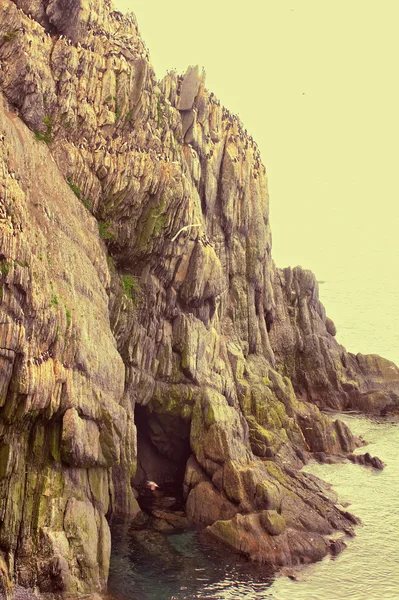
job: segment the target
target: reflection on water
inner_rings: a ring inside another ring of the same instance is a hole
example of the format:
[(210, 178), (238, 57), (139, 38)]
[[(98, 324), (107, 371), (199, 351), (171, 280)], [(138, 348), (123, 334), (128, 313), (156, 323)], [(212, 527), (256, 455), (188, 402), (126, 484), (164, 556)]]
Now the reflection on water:
[(327, 558), (319, 563), (301, 568), (298, 574), (298, 582), (280, 576), (275, 580), (265, 572), (264, 567), (253, 565), (196, 531), (168, 534), (145, 530), (126, 530), (120, 527), (113, 534), (114, 547), (109, 588), (115, 600), (188, 600), (200, 598), (235, 600), (247, 599), (300, 600), (398, 600), (399, 593), (399, 424), (383, 423), (360, 416), (346, 415), (340, 417), (348, 423), (354, 432), (373, 443), (357, 451), (379, 456), (387, 465), (383, 472), (350, 463), (328, 465), (310, 464), (306, 470), (332, 483), (342, 502), (351, 502), (350, 511), (362, 518), (363, 526), (357, 528), (355, 538), (347, 541), (348, 548), (336, 558)]
[(266, 590), (272, 581), (272, 576), (268, 576), (265, 568), (253, 565), (246, 560), (240, 559), (236, 555), (198, 531), (193, 530), (188, 532), (167, 534), (148, 530), (125, 530), (121, 527), (112, 533), (114, 546), (109, 584), (109, 589), (115, 600), (177, 600), (201, 598), (212, 598), (238, 600), (242, 598), (257, 598), (262, 591)]

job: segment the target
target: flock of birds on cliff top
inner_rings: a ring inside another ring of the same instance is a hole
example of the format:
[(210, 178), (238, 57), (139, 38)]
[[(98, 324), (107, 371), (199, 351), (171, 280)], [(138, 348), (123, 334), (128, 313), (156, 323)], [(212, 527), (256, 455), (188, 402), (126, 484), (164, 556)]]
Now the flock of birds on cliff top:
[[(147, 130), (145, 148), (141, 147), (134, 139), (126, 140), (126, 133), (121, 144), (120, 140), (121, 136), (117, 134), (103, 138), (95, 143), (94, 153), (103, 152), (107, 155), (120, 155), (126, 152), (135, 152), (148, 155), (155, 162), (159, 161), (172, 162), (178, 166), (180, 155), (172, 148), (164, 148), (160, 139), (157, 148), (157, 141), (151, 128), (151, 124), (147, 122), (145, 126)], [(129, 39), (125, 37), (118, 37), (118, 31), (111, 33), (102, 28), (95, 28), (89, 25), (87, 31), (91, 38), (89, 42), (74, 42), (63, 34), (54, 37), (78, 49), (95, 51), (94, 38), (99, 37), (102, 42), (111, 41), (117, 43), (117, 41), (131, 42), (135, 39), (135, 45), (129, 45), (130, 51), (135, 51), (135, 57), (149, 61), (149, 52), (140, 38), (138, 27), (135, 17), (132, 13), (124, 15), (118, 11), (112, 11), (108, 14), (114, 21), (119, 22), (134, 28), (134, 34)], [(237, 115), (233, 114), (226, 108), (222, 106), (222, 121), (226, 123), (226, 131), (232, 130), (228, 138), (228, 142), (235, 144), (237, 153), (232, 159), (232, 163), (245, 162), (247, 158), (247, 151), (251, 149), (254, 157), (253, 174), (254, 179), (257, 179), (260, 169), (266, 174), (266, 168), (261, 162), (260, 152), (256, 143), (243, 126)], [(108, 49), (105, 57), (117, 56), (121, 61), (127, 63), (126, 59), (120, 51), (113, 49)], [(34, 20), (31, 14), (26, 15), (22, 8), (17, 9), (32, 21), (50, 38), (55, 38), (48, 32), (44, 32), (44, 28)], [(81, 150), (91, 150), (92, 145), (90, 145), (85, 137), (76, 145)], [(209, 101), (210, 105), (220, 106), (220, 102), (213, 93), (209, 93)], [(206, 153), (205, 157), (208, 161), (215, 154), (212, 146)], [(177, 80), (177, 94), (180, 94), (183, 77), (179, 76)], [(94, 100), (89, 98), (82, 98), (82, 101), (94, 106)], [(206, 144), (211, 144), (212, 138), (208, 133), (205, 137)], [(25, 27), (18, 28), (23, 34), (27, 33)], [(32, 46), (33, 41), (31, 38), (28, 42)], [(71, 141), (72, 146), (76, 147), (75, 142)], [(132, 139), (135, 133), (131, 132)], [(41, 39), (44, 41), (44, 34)]]
[[(138, 51), (138, 57), (146, 60), (150, 60), (149, 50), (146, 47), (141, 38), (136, 20), (132, 13), (125, 15), (117, 11), (113, 11), (109, 13), (111, 19), (128, 25), (134, 28), (134, 33), (138, 44), (131, 49)], [(91, 39), (89, 43), (83, 42), (74, 42), (64, 34), (54, 36), (49, 32), (45, 32), (44, 27), (34, 19), (30, 13), (25, 13), (21, 8), (17, 7), (17, 10), (24, 16), (31, 20), (37, 26), (43, 30), (41, 39), (44, 43), (46, 36), (51, 39), (63, 40), (67, 45), (79, 49), (94, 51), (94, 39)], [(87, 31), (94, 37), (100, 37), (102, 42), (111, 41), (117, 42), (120, 41), (132, 41), (134, 37), (133, 35), (128, 38), (117, 36), (118, 31), (111, 33), (102, 28), (95, 28), (88, 24)], [(113, 55), (117, 55), (117, 53), (109, 51), (104, 57), (109, 57)], [(20, 31), (24, 34), (28, 33), (23, 26), (16, 31)], [(126, 60), (123, 54), (118, 53), (118, 57), (122, 60)], [(33, 39), (28, 41), (30, 47), (33, 43)]]

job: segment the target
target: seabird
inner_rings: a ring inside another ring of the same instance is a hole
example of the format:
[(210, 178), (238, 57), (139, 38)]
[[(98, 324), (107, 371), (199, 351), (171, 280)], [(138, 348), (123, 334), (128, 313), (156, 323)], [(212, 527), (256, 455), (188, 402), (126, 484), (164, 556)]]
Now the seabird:
[(153, 481), (147, 481), (146, 483), (146, 487), (152, 491), (154, 491), (159, 488), (158, 484), (157, 484)]

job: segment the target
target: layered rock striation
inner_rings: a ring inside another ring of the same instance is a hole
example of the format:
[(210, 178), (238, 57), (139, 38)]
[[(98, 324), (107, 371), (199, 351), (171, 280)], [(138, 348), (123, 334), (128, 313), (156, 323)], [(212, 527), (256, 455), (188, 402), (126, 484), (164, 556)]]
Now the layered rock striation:
[(350, 532), (357, 519), (334, 505), (322, 483), (297, 470), (312, 456), (347, 455), (359, 444), (341, 420), (333, 421), (319, 409), (354, 409), (382, 415), (398, 409), (399, 371), (395, 365), (375, 355), (352, 355), (335, 341), (335, 326), (320, 303), (314, 275), (300, 267), (278, 270), (272, 261), (266, 172), (256, 144), (240, 122), (206, 89), (204, 73), (191, 67), (183, 77), (171, 72), (158, 83), (133, 15), (123, 15), (101, 0), (3, 0), (0, 7), (0, 313), (0, 569), (4, 585), (80, 593), (105, 589), (109, 565), (111, 517), (133, 518), (140, 510), (133, 489), (158, 469), (160, 482), (181, 489), (188, 517), (239, 551), (273, 567), (315, 561), (331, 550), (328, 536), (336, 530)]

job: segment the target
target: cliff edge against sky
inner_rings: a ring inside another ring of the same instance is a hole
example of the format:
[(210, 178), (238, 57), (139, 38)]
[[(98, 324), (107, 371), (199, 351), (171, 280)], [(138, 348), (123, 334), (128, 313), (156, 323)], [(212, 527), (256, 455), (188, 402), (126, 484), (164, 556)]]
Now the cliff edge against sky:
[(0, 571), (4, 588), (11, 591), (13, 583), (42, 591), (91, 592), (106, 587), (111, 543), (109, 523), (114, 517), (132, 518), (140, 511), (135, 492), (146, 477), (182, 492), (188, 518), (239, 551), (274, 568), (317, 560), (331, 550), (329, 535), (338, 530), (350, 533), (356, 519), (329, 500), (322, 483), (297, 470), (311, 456), (346, 455), (359, 443), (340, 420), (333, 421), (318, 409), (354, 409), (382, 415), (398, 409), (399, 371), (395, 365), (375, 355), (352, 355), (335, 341), (335, 326), (321, 305), (314, 275), (300, 267), (278, 270), (272, 261), (266, 172), (255, 143), (238, 120), (205, 87), (204, 73), (191, 67), (183, 77), (171, 72), (158, 83), (132, 14), (124, 16), (102, 0), (3, 0), (0, 7), (0, 497)]

